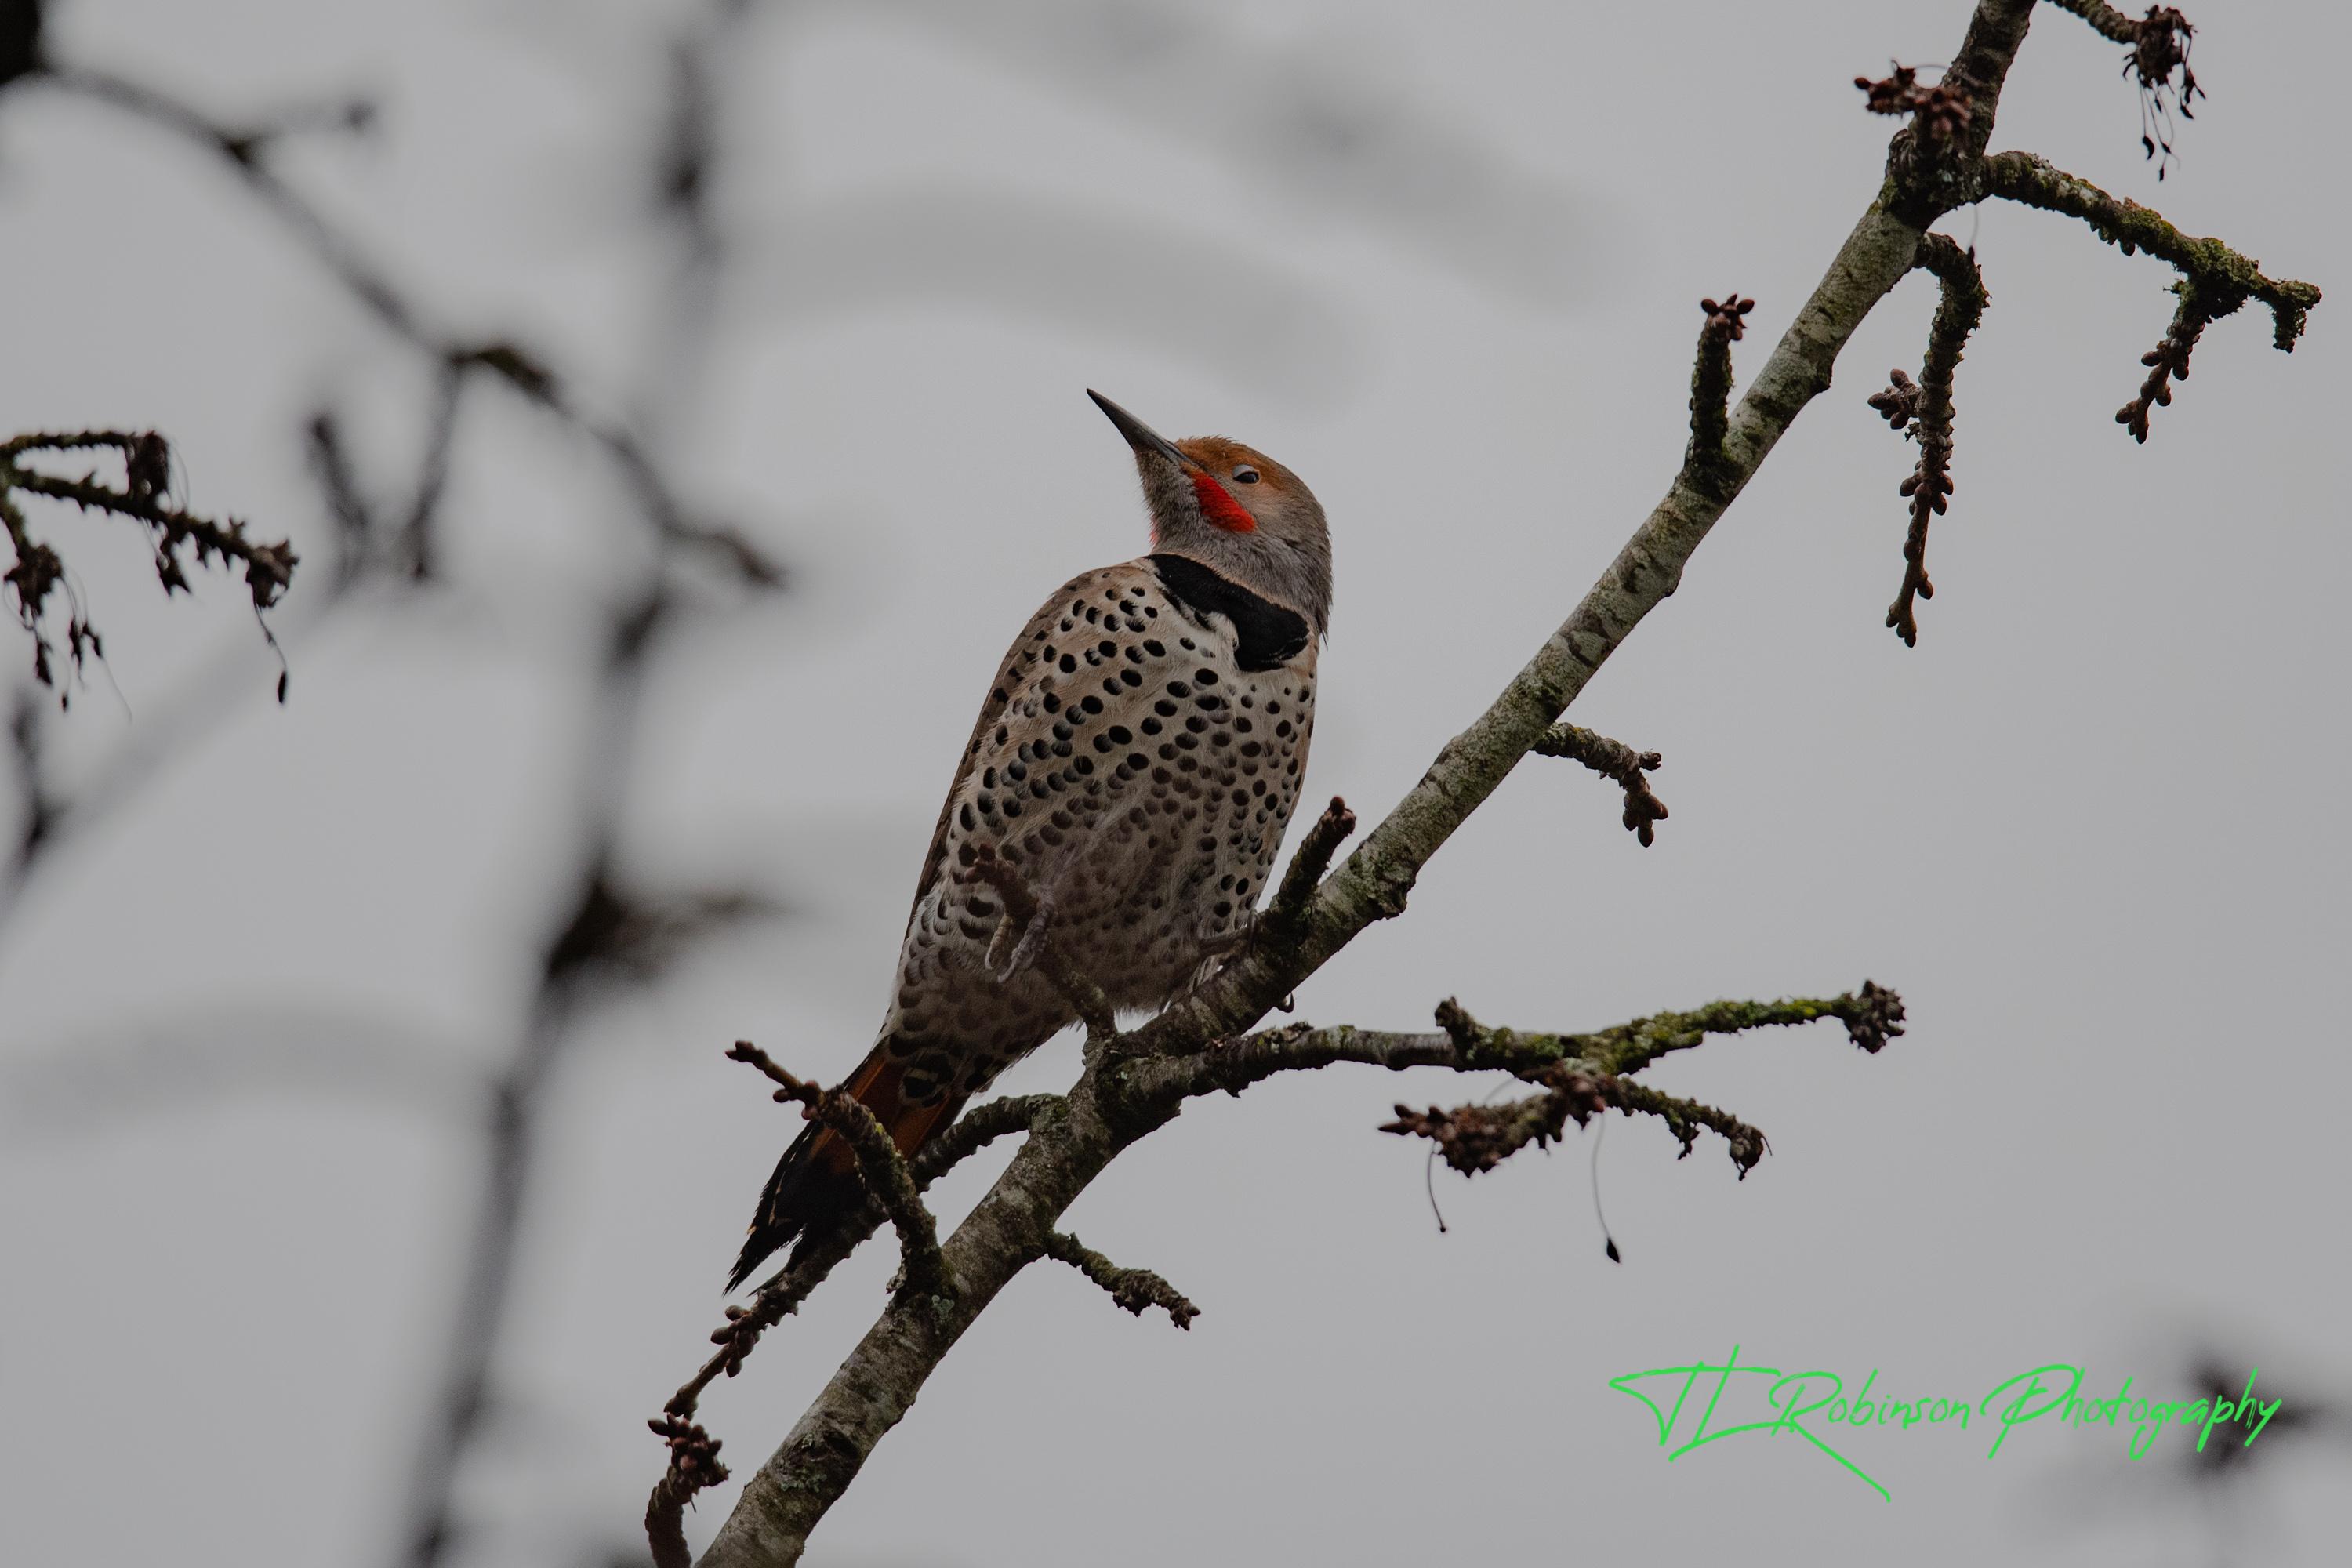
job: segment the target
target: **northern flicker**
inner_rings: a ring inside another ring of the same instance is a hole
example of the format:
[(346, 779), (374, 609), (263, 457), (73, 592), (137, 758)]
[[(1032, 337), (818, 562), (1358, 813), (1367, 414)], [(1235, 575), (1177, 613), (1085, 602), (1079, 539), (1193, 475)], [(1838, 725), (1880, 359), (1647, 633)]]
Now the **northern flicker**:
[[(997, 668), (925, 857), (878, 1042), (845, 1084), (909, 1154), (951, 1122), (968, 1099), (1076, 1017), (1032, 961), (1048, 935), (1121, 1010), (1155, 1008), (1172, 999), (1246, 932), (1297, 798), (1310, 740), (1318, 645), (1327, 630), (1333, 579), (1323, 510), (1296, 474), (1254, 449), (1218, 437), (1171, 443), (1090, 391), (1133, 450), (1150, 518), (1150, 553), (1070, 579), (1031, 617)], [(793, 1143), (767, 1184), (729, 1285), (735, 1289), (771, 1254), (798, 1237), (816, 1237), (857, 1206), (863, 1192), (848, 1146), (814, 1123)], [(987, 845), (1025, 879), (1039, 912), (1024, 931), (1011, 931), (995, 891), (967, 874)]]

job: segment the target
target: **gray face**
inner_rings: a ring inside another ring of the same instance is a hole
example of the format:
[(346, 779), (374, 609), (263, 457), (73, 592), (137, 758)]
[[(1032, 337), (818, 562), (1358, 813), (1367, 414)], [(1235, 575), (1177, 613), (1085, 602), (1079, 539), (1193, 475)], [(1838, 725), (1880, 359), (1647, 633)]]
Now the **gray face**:
[(1252, 447), (1219, 436), (1171, 443), (1101, 395), (1089, 393), (1133, 447), (1151, 520), (1154, 549), (1196, 559), (1260, 595), (1300, 612), (1320, 636), (1327, 632), (1333, 584), (1329, 541), (1322, 507), (1293, 471)]

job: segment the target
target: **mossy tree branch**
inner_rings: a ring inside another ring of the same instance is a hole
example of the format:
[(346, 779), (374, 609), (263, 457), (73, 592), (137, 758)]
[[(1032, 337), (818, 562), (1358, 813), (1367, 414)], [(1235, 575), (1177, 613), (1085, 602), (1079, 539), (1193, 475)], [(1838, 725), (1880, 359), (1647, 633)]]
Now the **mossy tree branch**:
[(2305, 329), (2307, 313), (2321, 301), (2321, 290), (2307, 282), (2270, 278), (2256, 261), (2217, 238), (2187, 236), (2156, 210), (2126, 198), (2119, 198), (2032, 153), (2011, 150), (1983, 160), (1980, 194), (2075, 217), (2127, 256), (2142, 249), (2171, 265), (2207, 296), (2215, 317), (2231, 312), (2250, 298), (2261, 300), (2273, 313), (2274, 347), (2289, 353)]

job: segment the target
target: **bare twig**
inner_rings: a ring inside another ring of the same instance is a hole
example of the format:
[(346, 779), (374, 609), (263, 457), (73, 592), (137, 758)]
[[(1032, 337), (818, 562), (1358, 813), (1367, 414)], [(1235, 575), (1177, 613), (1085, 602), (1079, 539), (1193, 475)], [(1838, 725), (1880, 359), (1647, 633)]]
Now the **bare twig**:
[(1189, 1331), (1190, 1322), (1199, 1315), (1199, 1310), (1160, 1276), (1146, 1269), (1121, 1268), (1065, 1231), (1049, 1231), (1043, 1245), (1044, 1255), (1075, 1268), (1110, 1295), (1114, 1304), (1139, 1317), (1150, 1306), (1161, 1306), (1175, 1327)]
[(918, 1190), (925, 1190), (952, 1168), (998, 1139), (1014, 1132), (1027, 1132), (1045, 1116), (1065, 1104), (1064, 1097), (1051, 1093), (1003, 1097), (973, 1108), (916, 1152), (909, 1163)]
[(1289, 934), (1301, 920), (1340, 844), (1356, 830), (1357, 819), (1341, 796), (1334, 796), (1302, 840), (1260, 922), (1269, 935)]
[(1759, 1130), (1729, 1113), (1694, 1100), (1664, 1093), (1645, 1084), (1622, 1078), (1609, 1079), (1603, 1090), (1612, 1103), (1626, 1115), (1647, 1114), (1661, 1118), (1683, 1145), (1679, 1158), (1688, 1158), (1701, 1127), (1715, 1131), (1726, 1141), (1729, 1156), (1741, 1181), (1769, 1150), (1769, 1142)]
[(1964, 86), (1948, 79), (1927, 85), (1917, 79), (1917, 68), (1890, 61), (1890, 77), (1878, 79), (1857, 76), (1853, 84), (1864, 93), (1868, 111), (1887, 116), (1911, 116), (1916, 135), (1931, 143), (1949, 143), (1968, 130), (1972, 121), (1972, 105)]
[(1682, 1143), (1682, 1157), (1687, 1157), (1703, 1127), (1723, 1136), (1741, 1180), (1769, 1148), (1762, 1132), (1728, 1113), (1693, 1100), (1667, 1094), (1632, 1079), (1601, 1071), (1587, 1063), (1563, 1060), (1553, 1064), (1532, 1080), (1542, 1085), (1544, 1092), (1499, 1104), (1475, 1102), (1448, 1109), (1433, 1106), (1423, 1111), (1396, 1104), (1394, 1120), (1379, 1129), (1389, 1133), (1428, 1138), (1447, 1165), (1467, 1176), (1491, 1170), (1526, 1146), (1544, 1147), (1560, 1139), (1570, 1120), (1584, 1127), (1593, 1115), (1613, 1106), (1627, 1115), (1646, 1114), (1659, 1117)]
[(1914, 384), (1899, 369), (1890, 372), (1890, 387), (1869, 399), (1871, 405), (1918, 444), (1919, 456), (1914, 470), (1898, 489), (1909, 502), (1910, 521), (1904, 548), (1906, 570), (1898, 595), (1887, 612), (1886, 622), (1908, 647), (1916, 644), (1916, 600), (1932, 597), (1934, 589), (1926, 567), (1927, 537), (1932, 518), (1944, 512), (1954, 484), (1951, 475), (1954, 374), (1969, 336), (1980, 321), (1989, 299), (1973, 258), (1947, 237), (1931, 234), (1923, 238), (1916, 266), (1935, 273), (1941, 286), (1939, 302), (1931, 328), (1919, 383)]
[(2164, 179), (2167, 164), (2174, 160), (2171, 115), (2175, 106), (2182, 119), (2194, 119), (2193, 101), (2204, 93), (2188, 62), (2195, 29), (2178, 8), (2150, 5), (2143, 17), (2137, 20), (2102, 0), (2053, 0), (2061, 8), (2077, 15), (2104, 37), (2126, 46), (2122, 74), (2137, 78), (2141, 104), (2144, 156), (2158, 162), (2158, 179)]
[(1497, 1104), (1470, 1103), (1449, 1110), (1434, 1106), (1420, 1111), (1402, 1102), (1393, 1106), (1395, 1119), (1379, 1128), (1382, 1132), (1427, 1138), (1446, 1165), (1468, 1176), (1490, 1170), (1526, 1146), (1546, 1147), (1560, 1139), (1570, 1119), (1580, 1127), (1608, 1104), (1607, 1079), (1581, 1064), (1558, 1061), (1539, 1076), (1546, 1092)]
[(668, 1444), (670, 1459), (649, 1498), (644, 1523), (656, 1568), (681, 1568), (692, 1561), (683, 1532), (683, 1511), (699, 1490), (727, 1479), (727, 1469), (714, 1462), (719, 1441), (710, 1439), (707, 1454), (698, 1446), (703, 1430), (692, 1421), (702, 1392), (719, 1376), (735, 1377), (766, 1330), (792, 1313), (850, 1252), (881, 1225), (881, 1207), (869, 1195), (860, 1210), (796, 1250), (786, 1267), (761, 1286), (748, 1305), (729, 1305), (723, 1323), (709, 1336), (718, 1349), (667, 1401), (661, 1415), (647, 1425)]
[(730, 1469), (717, 1458), (721, 1441), (712, 1437), (699, 1425), (679, 1415), (666, 1415), (646, 1423), (664, 1440), (669, 1455), (668, 1466), (648, 1501), (645, 1528), (653, 1545), (656, 1568), (688, 1568), (691, 1559), (683, 1537), (682, 1511), (698, 1490), (727, 1480)]
[[(278, 602), (290, 584), (299, 558), (284, 540), (271, 544), (254, 540), (237, 519), (218, 521), (188, 513), (169, 498), (171, 447), (157, 432), (87, 431), (25, 434), (0, 444), (0, 517), (15, 560), (2, 580), (15, 599), (17, 616), (35, 643), (34, 674), (40, 684), (55, 686), (54, 649), (41, 623), (50, 595), (65, 584), (65, 564), (54, 548), (34, 538), (17, 495), (37, 495), (141, 522), (151, 531), (156, 574), (167, 595), (189, 590), (184, 552), (198, 566), (240, 564), (257, 618)], [(94, 471), (76, 479), (47, 473), (26, 463), (31, 457), (106, 449), (120, 455), (124, 475), (120, 487), (100, 482)], [(104, 657), (100, 637), (77, 601), (69, 610), (65, 635), (66, 655), (78, 671), (88, 656)], [(287, 682), (281, 673), (278, 697), (284, 701)], [(263, 636), (276, 646), (264, 621)]]
[(1663, 765), (1662, 753), (1634, 751), (1624, 743), (1580, 726), (1561, 723), (1550, 726), (1530, 749), (1532, 754), (1573, 759), (1593, 772), (1618, 782), (1624, 793), (1623, 826), (1646, 847), (1654, 842), (1654, 824), (1668, 817), (1667, 806), (1653, 793), (1646, 774)]
[(2137, 45), (2140, 36), (2141, 24), (2103, 0), (2051, 0), (2060, 8), (2078, 16), (2102, 36), (2116, 42)]
[(1835, 1018), (1845, 1026), (1851, 1044), (1873, 1055), (1904, 1034), (1905, 1009), (1900, 995), (1866, 979), (1857, 990), (1827, 999), (1794, 998), (1769, 1002), (1722, 1001), (1680, 1013), (1662, 1013), (1601, 1032), (1581, 1048), (1618, 1074), (1633, 1073), (1664, 1055), (1700, 1045), (1706, 1036), (1739, 1033), (1759, 1028), (1799, 1026), (1822, 1018)]
[(1481, 1025), (1452, 998), (1437, 1005), (1435, 1032), (1396, 1032), (1295, 1024), (1211, 1043), (1198, 1051), (1138, 1065), (1128, 1085), (1137, 1098), (1162, 1106), (1220, 1090), (1233, 1093), (1278, 1073), (1353, 1063), (1399, 1069), (1423, 1065), (1468, 1071), (1499, 1069), (1528, 1077), (1565, 1060), (1587, 1062), (1599, 1073), (1633, 1074), (1665, 1054), (1699, 1046), (1706, 1037), (1835, 1018), (1845, 1024), (1851, 1042), (1873, 1054), (1903, 1032), (1904, 1007), (1898, 994), (1866, 980), (1857, 991), (1829, 998), (1717, 1002), (1685, 1011), (1662, 1013), (1582, 1035), (1522, 1031)]
[(2126, 426), (2136, 441), (2145, 444), (2148, 435), (2151, 407), (2171, 404), (2171, 382), (2189, 378), (2191, 354), (2204, 329), (2218, 312), (2202, 296), (2194, 279), (2184, 276), (2173, 287), (2179, 299), (2172, 322), (2158, 346), (2142, 357), (2142, 364), (2150, 368), (2137, 396), (2117, 411), (2116, 420)]
[(1723, 446), (1727, 428), (1732, 372), (1729, 345), (1744, 337), (1746, 317), (1754, 310), (1756, 301), (1733, 292), (1719, 302), (1710, 298), (1700, 301), (1706, 319), (1700, 336), (1694, 367), (1690, 402), (1691, 435), (1686, 448), (1683, 472), (1685, 483), (1704, 483), (1724, 461)]

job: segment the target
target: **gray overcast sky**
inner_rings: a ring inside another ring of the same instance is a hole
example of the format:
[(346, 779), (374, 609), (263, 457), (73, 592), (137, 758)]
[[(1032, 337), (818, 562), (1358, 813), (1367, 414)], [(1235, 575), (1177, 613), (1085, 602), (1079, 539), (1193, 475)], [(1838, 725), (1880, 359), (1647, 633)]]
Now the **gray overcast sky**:
[[(2246, 1563), (2339, 1556), (2344, 1447), (2290, 1449), (2222, 1517), (2120, 1461), (2122, 1437), (2027, 1429), (1990, 1464), (1977, 1432), (1866, 1433), (1848, 1452), (1893, 1492), (1883, 1500), (1793, 1439), (1740, 1439), (1669, 1463), (1610, 1377), (1719, 1358), (1827, 1367), (1886, 1391), (1977, 1397), (2041, 1363), (2086, 1363), (2095, 1392), (2185, 1393), (2192, 1343), (2216, 1342), (2279, 1385), (2352, 1400), (2336, 1107), (2352, 1087), (2343, 1047), (2347, 765), (2340, 585), (2352, 562), (2338, 454), (2347, 409), (2345, 303), (2290, 358), (2252, 310), (2209, 333), (2145, 448), (2111, 421), (2171, 304), (2162, 265), (2014, 208), (1943, 226), (1974, 241), (1994, 302), (1960, 369), (1957, 485), (1931, 546), (1937, 595), (1907, 651), (1883, 626), (1911, 457), (1862, 400), (1901, 363), (1916, 372), (1933, 291), (1909, 280), (1573, 718), (1663, 752), (1673, 814), (1644, 851), (1618, 825), (1615, 794), (1566, 764), (1529, 763), (1432, 864), (1404, 920), (1367, 933), (1299, 996), (1301, 1016), (1418, 1027), (1439, 997), (1537, 1027), (1593, 1026), (1720, 995), (1835, 994), (1869, 976), (1902, 990), (1911, 1032), (1876, 1058), (1830, 1028), (1730, 1039), (1655, 1072), (1766, 1129), (1773, 1152), (1747, 1182), (1657, 1127), (1618, 1121), (1600, 1167), (1625, 1263), (1612, 1267), (1591, 1215), (1586, 1142), (1439, 1185), (1441, 1237), (1423, 1196), (1423, 1152), (1374, 1132), (1391, 1101), (1466, 1099), (1465, 1085), (1339, 1070), (1201, 1105), (1086, 1195), (1071, 1228), (1122, 1261), (1157, 1268), (1203, 1310), (1189, 1336), (1137, 1323), (1066, 1271), (1032, 1271), (971, 1334), (817, 1538), (838, 1564), (1849, 1559), (1895, 1543), (1917, 1564), (2210, 1563), (2225, 1517)], [(1696, 300), (1734, 288), (1759, 299), (1744, 381), (1874, 189), (1889, 125), (1860, 107), (1855, 73), (1956, 47), (1962, 1), (1554, 6), (1256, 0), (1156, 13), (1178, 20), (1117, 59), (1046, 4), (775, 8), (730, 56), (720, 210), (738, 244), (709, 376), (667, 438), (698, 496), (750, 520), (799, 586), (774, 605), (690, 631), (656, 668), (628, 864), (649, 881), (751, 876), (791, 913), (704, 952), (590, 1025), (559, 1082), (463, 1563), (571, 1565), (635, 1538), (658, 1467), (644, 1422), (694, 1363), (761, 1180), (792, 1130), (723, 1045), (745, 1036), (832, 1078), (870, 1044), (907, 899), (956, 748), (1007, 637), (1053, 584), (1145, 542), (1128, 455), (1081, 389), (1114, 396), (1176, 436), (1212, 430), (1297, 469), (1332, 520), (1339, 589), (1308, 791), (1382, 811), (1554, 626), (1658, 496), (1683, 442)], [(341, 614), (315, 637), (286, 608), (292, 700), (268, 701), (275, 669), (217, 577), (167, 609), (118, 526), (43, 514), (80, 574), (113, 658), (58, 728), (68, 778), (167, 723), (193, 668), (218, 658), (249, 679), (101, 830), (71, 842), (0, 933), (0, 1552), (10, 1562), (383, 1563), (478, 1172), (455, 1079), (509, 1043), (560, 893), (579, 679), (619, 532), (608, 476), (541, 420), (493, 395), (458, 450), (448, 513), (454, 587)], [(353, 85), (380, 92), (377, 139), (302, 148), (290, 175), (359, 229), (450, 320), (523, 323), (593, 396), (619, 398), (660, 324), (634, 163), (677, 7), (527, 1), (203, 5), (83, 0), (56, 46), (233, 112)], [(300, 463), (299, 419), (321, 395), (345, 401), (388, 484), (415, 440), (418, 376), (212, 163), (110, 111), (50, 92), (0, 97), (0, 255), (7, 258), (0, 428), (153, 426), (177, 443), (194, 501), (292, 535), (324, 584), (332, 543)], [(2002, 105), (2000, 135), (2343, 297), (2348, 217), (2333, 159), (2352, 21), (2317, 4), (2202, 8), (2194, 63), (2211, 97), (2160, 187), (2116, 51), (2044, 8)], [(703, 1405), (747, 1471), (773, 1446), (881, 1300), (887, 1246), (871, 1247)], [(1375, 109), (1328, 133), (1397, 141), (1395, 192), (1357, 189), (1285, 153), (1295, 119), (1332, 101)], [(1003, 1085), (1059, 1088), (1076, 1069), (1066, 1041)], [(953, 1213), (999, 1163), (942, 1189)]]

